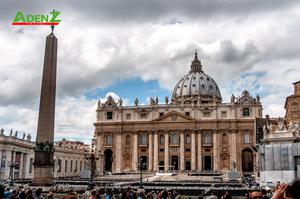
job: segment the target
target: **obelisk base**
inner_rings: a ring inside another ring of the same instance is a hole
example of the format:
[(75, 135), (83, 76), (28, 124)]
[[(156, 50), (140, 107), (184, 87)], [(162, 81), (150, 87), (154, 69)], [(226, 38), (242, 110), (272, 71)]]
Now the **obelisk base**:
[(32, 182), (32, 186), (38, 186), (43, 187), (52, 186), (53, 184), (53, 166), (51, 165), (45, 165), (41, 166), (35, 166), (34, 171), (34, 177)]

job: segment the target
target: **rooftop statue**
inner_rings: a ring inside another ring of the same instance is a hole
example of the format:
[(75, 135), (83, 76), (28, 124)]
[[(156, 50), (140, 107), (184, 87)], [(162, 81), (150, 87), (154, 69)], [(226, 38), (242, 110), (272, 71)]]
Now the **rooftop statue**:
[(231, 103), (235, 103), (235, 102), (236, 96), (235, 98), (234, 94), (232, 94), (231, 99)]
[(136, 97), (134, 101), (136, 107), (137, 105), (138, 107), (138, 98)]
[(118, 99), (119, 105), (121, 108), (122, 106), (123, 101), (120, 97), (120, 99)]

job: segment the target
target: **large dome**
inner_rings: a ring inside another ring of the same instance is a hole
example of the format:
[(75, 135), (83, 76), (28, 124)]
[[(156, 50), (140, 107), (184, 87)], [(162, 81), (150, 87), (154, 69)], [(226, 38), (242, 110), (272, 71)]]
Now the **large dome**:
[(203, 72), (201, 63), (197, 57), (197, 53), (195, 53), (195, 57), (191, 64), (191, 68), (190, 72), (183, 77), (176, 85), (173, 91), (172, 95), (172, 99), (173, 103), (182, 103), (186, 104), (193, 103), (195, 104), (200, 103), (210, 103), (214, 102), (218, 103), (222, 101), (222, 98), (218, 86), (214, 80), (208, 75)]

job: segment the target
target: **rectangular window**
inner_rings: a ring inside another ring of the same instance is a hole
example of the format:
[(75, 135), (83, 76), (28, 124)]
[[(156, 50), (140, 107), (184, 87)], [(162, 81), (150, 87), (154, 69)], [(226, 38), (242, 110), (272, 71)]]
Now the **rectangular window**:
[(212, 135), (210, 134), (204, 134), (203, 144), (204, 143), (206, 145), (211, 145), (212, 143)]
[(2, 150), (1, 163), (1, 170), (4, 170), (6, 165), (6, 150)]
[(112, 144), (112, 135), (106, 135), (106, 145), (111, 146)]
[(126, 114), (126, 120), (130, 120), (131, 118), (131, 114)]
[(113, 118), (113, 112), (109, 111), (110, 112), (106, 112), (106, 119), (108, 120), (112, 120)]
[(250, 144), (250, 136), (249, 132), (245, 132), (243, 136), (243, 140), (244, 144)]
[(186, 152), (190, 152), (191, 151), (190, 148), (186, 148), (185, 151)]
[(297, 112), (298, 110), (298, 105), (296, 104), (291, 106), (291, 111), (293, 112)]
[(178, 145), (179, 143), (179, 135), (176, 133), (171, 133), (171, 135), (170, 140), (171, 138), (170, 142), (171, 140), (171, 145)]
[(227, 116), (227, 111), (221, 111), (221, 116), (222, 118), (226, 118)]
[(243, 108), (243, 115), (244, 117), (249, 116), (250, 116), (250, 112), (249, 108)]
[(140, 136), (140, 140), (139, 144), (142, 145), (147, 145), (147, 135), (143, 134), (141, 135)]
[(29, 169), (29, 174), (33, 173), (32, 172), (33, 166), (33, 158), (30, 158)]
[(147, 117), (147, 113), (141, 113), (140, 116), (142, 119), (146, 119)]
[(159, 117), (161, 117), (165, 114), (162, 112), (161, 112), (159, 113)]
[(210, 117), (211, 116), (211, 112), (206, 111), (204, 112), (203, 113), (203, 117)]
[(160, 148), (160, 152), (164, 152), (164, 148)]
[(190, 117), (190, 112), (185, 112), (185, 115), (189, 117)]

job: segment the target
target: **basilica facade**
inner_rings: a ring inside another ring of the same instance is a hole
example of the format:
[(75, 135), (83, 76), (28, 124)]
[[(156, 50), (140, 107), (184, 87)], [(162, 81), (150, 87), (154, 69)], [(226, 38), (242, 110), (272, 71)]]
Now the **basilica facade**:
[(256, 142), (256, 119), (262, 117), (262, 108), (259, 97), (252, 97), (247, 90), (243, 91), (240, 96), (232, 96), (230, 102), (222, 102), (222, 97), (218, 86), (214, 80), (203, 71), (201, 62), (196, 55), (191, 64), (189, 73), (183, 76), (174, 87), (171, 100), (167, 96), (161, 104), (157, 98), (151, 98), (149, 105), (140, 105), (137, 97), (133, 106), (123, 106), (122, 99), (116, 100), (109, 95), (104, 103), (99, 101), (96, 113), (95, 131), (93, 142), (100, 160), (97, 160), (96, 168), (99, 173), (109, 171), (114, 173), (129, 172), (136, 172), (141, 168), (148, 171), (159, 171), (163, 172), (176, 171), (180, 172), (189, 171), (223, 171), (236, 170), (246, 175), (253, 175), (257, 167), (257, 156), (255, 148)]

